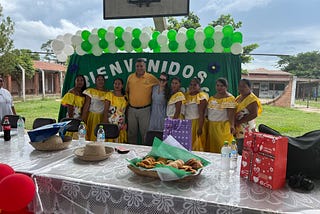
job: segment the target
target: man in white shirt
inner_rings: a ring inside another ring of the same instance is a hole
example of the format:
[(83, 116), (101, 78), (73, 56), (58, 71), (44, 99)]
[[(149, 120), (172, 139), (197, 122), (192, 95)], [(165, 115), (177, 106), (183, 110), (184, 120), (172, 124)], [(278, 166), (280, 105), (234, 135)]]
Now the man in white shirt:
[(3, 88), (4, 82), (3, 78), (1, 76), (0, 79), (0, 121), (2, 121), (3, 116), (8, 115), (16, 115), (15, 109), (14, 106), (12, 97), (10, 93), (7, 89)]

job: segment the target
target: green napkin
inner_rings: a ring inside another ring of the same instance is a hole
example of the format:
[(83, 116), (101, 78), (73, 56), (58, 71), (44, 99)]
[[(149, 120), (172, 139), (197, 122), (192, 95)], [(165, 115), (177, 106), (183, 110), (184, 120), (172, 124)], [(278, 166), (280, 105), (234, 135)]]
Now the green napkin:
[[(198, 156), (186, 150), (175, 147), (162, 142), (159, 138), (154, 138), (152, 149), (146, 156), (161, 157), (173, 160), (181, 159), (185, 162), (192, 158), (198, 159), (202, 162), (203, 166), (207, 166), (210, 162), (201, 157)], [(143, 159), (139, 158), (133, 158), (135, 159), (127, 160), (131, 165), (140, 169), (141, 170), (152, 170), (157, 171), (158, 174), (161, 180), (169, 181), (170, 180), (175, 180), (183, 178), (187, 176), (199, 174), (201, 170), (198, 170), (196, 174), (193, 174), (184, 170), (180, 170), (170, 166), (158, 165), (157, 164), (155, 168), (149, 169), (144, 169), (146, 168), (136, 166), (136, 163), (141, 161)]]

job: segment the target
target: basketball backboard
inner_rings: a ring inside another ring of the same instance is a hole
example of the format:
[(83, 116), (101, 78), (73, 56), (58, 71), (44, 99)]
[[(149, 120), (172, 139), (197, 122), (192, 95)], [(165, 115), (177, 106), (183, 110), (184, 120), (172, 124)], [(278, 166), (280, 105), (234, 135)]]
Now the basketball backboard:
[(151, 17), (179, 16), (186, 15), (190, 14), (189, 13), (189, 0), (103, 0), (104, 15), (104, 19), (119, 19), (130, 18)]

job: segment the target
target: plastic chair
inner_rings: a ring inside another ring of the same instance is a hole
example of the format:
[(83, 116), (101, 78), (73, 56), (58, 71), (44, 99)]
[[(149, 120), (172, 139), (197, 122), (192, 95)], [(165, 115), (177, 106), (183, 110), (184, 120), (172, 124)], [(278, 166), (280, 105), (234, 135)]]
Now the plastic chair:
[(71, 132), (78, 132), (78, 128), (82, 120), (74, 118), (62, 118), (60, 121), (60, 122), (71, 121), (67, 126), (66, 131)]
[(156, 137), (160, 139), (161, 140), (163, 140), (163, 132), (161, 131), (147, 131), (145, 141), (145, 145), (150, 146), (154, 145), (153, 144), (154, 138)]
[(103, 123), (99, 123), (95, 128), (94, 132), (95, 136), (97, 136), (97, 132), (99, 128), (100, 125), (102, 125), (105, 132), (105, 138), (108, 139), (115, 139), (119, 137), (119, 129), (117, 125), (115, 124)]
[[(12, 128), (17, 128), (17, 122), (20, 116), (18, 115), (6, 115), (2, 118), (1, 125), (4, 121), (4, 118), (7, 117), (8, 117), (11, 127)], [(25, 123), (25, 119), (23, 116), (22, 118), (24, 121)]]
[(52, 118), (36, 118), (33, 123), (33, 129), (35, 129), (42, 126), (50, 124), (56, 123), (56, 120)]

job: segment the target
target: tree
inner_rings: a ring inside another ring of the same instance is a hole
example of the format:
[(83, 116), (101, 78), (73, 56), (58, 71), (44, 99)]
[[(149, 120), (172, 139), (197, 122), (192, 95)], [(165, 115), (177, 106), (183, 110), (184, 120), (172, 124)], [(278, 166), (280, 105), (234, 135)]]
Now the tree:
[(49, 62), (53, 61), (56, 62), (57, 60), (56, 56), (57, 55), (53, 54), (53, 50), (52, 49), (51, 44), (53, 40), (51, 39), (52, 40), (48, 40), (45, 44), (44, 42), (41, 46), (41, 50), (47, 53), (45, 55), (43, 58), (45, 60)]
[(193, 28), (195, 29), (201, 26), (200, 22), (199, 24), (200, 18), (193, 12), (192, 11), (189, 15), (182, 18), (181, 22), (180, 22), (175, 18), (173, 17), (169, 17), (168, 20), (169, 25), (167, 30), (174, 29), (177, 31), (181, 28), (184, 27), (188, 29), (189, 28)]
[(320, 78), (320, 53), (317, 51), (313, 51), (311, 52), (299, 53), (299, 54), (291, 56), (282, 56), (278, 57), (281, 59), (277, 62), (279, 68), (282, 70), (289, 72), (295, 75), (300, 77), (315, 78)]
[(13, 46), (13, 41), (11, 37), (14, 31), (14, 24), (10, 17), (8, 17), (4, 18), (3, 15), (2, 11), (3, 9), (1, 5), (0, 6), (0, 74), (2, 75), (6, 75), (10, 73), (8, 67), (10, 67), (13, 60), (15, 59), (9, 58), (12, 56), (8, 53), (12, 50)]

